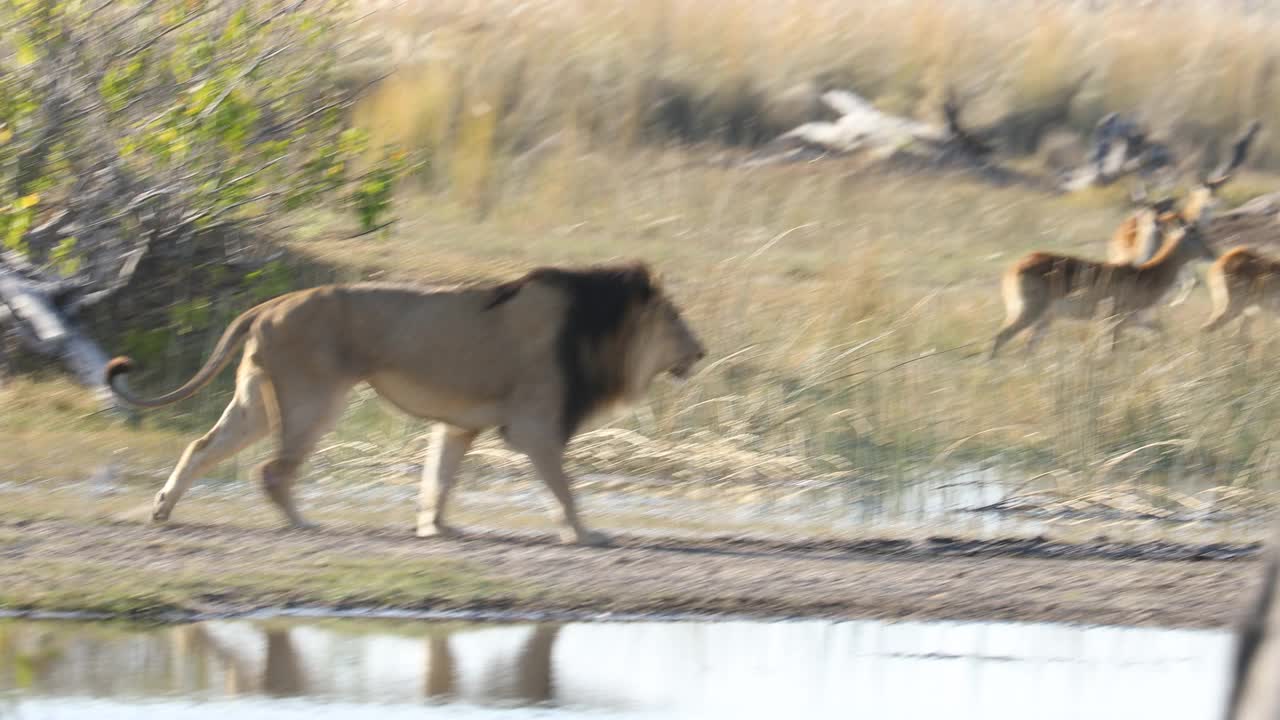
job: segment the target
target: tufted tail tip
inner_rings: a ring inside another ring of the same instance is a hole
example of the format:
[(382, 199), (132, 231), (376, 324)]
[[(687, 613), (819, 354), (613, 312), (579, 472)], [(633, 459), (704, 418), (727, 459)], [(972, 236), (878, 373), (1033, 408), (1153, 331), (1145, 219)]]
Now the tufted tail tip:
[(134, 369), (134, 364), (131, 358), (123, 356), (112, 359), (107, 365), (105, 371), (105, 381), (108, 386), (112, 386), (116, 377), (130, 372)]

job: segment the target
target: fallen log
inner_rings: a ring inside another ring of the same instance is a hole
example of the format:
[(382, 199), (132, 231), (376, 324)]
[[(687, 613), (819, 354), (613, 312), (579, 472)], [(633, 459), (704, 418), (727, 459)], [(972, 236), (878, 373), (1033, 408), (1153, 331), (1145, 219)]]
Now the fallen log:
[(982, 180), (998, 185), (1022, 184), (1052, 192), (1057, 190), (1049, 179), (1031, 175), (1001, 164), (996, 159), (996, 148), (989, 130), (971, 130), (961, 122), (962, 105), (956, 91), (949, 91), (942, 107), (942, 124), (931, 124), (883, 112), (855, 93), (843, 90), (831, 90), (820, 96), (823, 102), (840, 116), (832, 122), (808, 122), (781, 135), (747, 160), (746, 165), (814, 160), (824, 156), (863, 154), (884, 165), (904, 170), (956, 170), (971, 173)]
[(1060, 186), (1063, 191), (1072, 192), (1094, 187), (1108, 186), (1127, 176), (1134, 174), (1146, 176), (1174, 168), (1174, 157), (1169, 147), (1163, 143), (1150, 140), (1146, 130), (1138, 122), (1114, 112), (1103, 117), (1098, 123), (1094, 132), (1094, 146), (1090, 154), (1090, 161), (1083, 166), (1069, 173), (1062, 179)]
[(941, 142), (947, 138), (946, 129), (880, 111), (859, 95), (845, 90), (831, 90), (821, 95), (821, 102), (839, 114), (839, 118), (831, 122), (808, 122), (782, 134), (769, 144), (775, 149), (803, 147), (838, 154), (845, 154), (866, 149), (877, 154), (894, 150), (911, 141)]
[(123, 411), (105, 382), (104, 369), (109, 359), (99, 345), (75, 322), (68, 319), (49, 295), (44, 284), (29, 279), (5, 264), (0, 263), (0, 311), (0, 322), (17, 326), (28, 349), (37, 354), (48, 357), (64, 365), (81, 385), (93, 391), (105, 409)]
[[(748, 160), (749, 165), (864, 153), (874, 158), (914, 161), (922, 166), (965, 167), (981, 172), (983, 176), (1002, 183), (1022, 182), (1054, 192), (1074, 192), (1093, 187), (1108, 186), (1130, 175), (1148, 176), (1174, 171), (1174, 155), (1166, 144), (1152, 140), (1141, 123), (1118, 113), (1110, 113), (1097, 123), (1088, 162), (1054, 177), (1034, 177), (999, 164), (994, 141), (1006, 126), (1003, 120), (984, 129), (968, 129), (960, 122), (961, 104), (954, 89), (947, 94), (940, 125), (883, 112), (866, 99), (848, 90), (833, 89), (821, 94), (821, 102), (840, 116), (832, 121), (807, 122), (781, 134)], [(1065, 121), (1067, 108), (1088, 76), (1087, 72), (1053, 107), (1053, 111), (1035, 123), (1036, 138), (1056, 121)]]

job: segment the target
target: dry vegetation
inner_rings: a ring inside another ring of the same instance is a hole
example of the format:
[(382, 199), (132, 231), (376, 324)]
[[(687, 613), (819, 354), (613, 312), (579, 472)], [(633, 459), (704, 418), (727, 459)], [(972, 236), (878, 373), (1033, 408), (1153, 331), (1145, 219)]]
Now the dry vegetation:
[[(1244, 117), (1259, 117), (1272, 128), (1280, 121), (1280, 56), (1273, 41), (1280, 26), (1280, 8), (1269, 2), (1250, 3), (1184, 0), (1166, 2), (1058, 0), (960, 1), (898, 0), (870, 3), (841, 0), (670, 0), (648, 3), (598, 3), (587, 0), (538, 0), (518, 4), (447, 0), (424, 5), (365, 0), (372, 13), (359, 28), (383, 39), (387, 60), (405, 68), (367, 108), (370, 119), (392, 134), (454, 159), (439, 165), (461, 170), (454, 151), (458, 144), (494, 138), (493, 158), (534, 147), (559, 133), (562, 145), (621, 146), (661, 130), (696, 139), (753, 140), (793, 127), (809, 108), (798, 88), (805, 83), (855, 90), (887, 112), (933, 118), (949, 86), (975, 97), (966, 118), (973, 123), (1052, 103), (1084, 73), (1092, 73), (1068, 120), (1075, 129), (1087, 131), (1101, 115), (1115, 110), (1140, 115), (1157, 134), (1198, 144), (1235, 131)], [(1261, 166), (1275, 166), (1277, 135), (1262, 140), (1253, 160)]]
[[(1103, 328), (1062, 324), (1029, 362), (1014, 351), (992, 364), (980, 358), (1003, 317), (997, 281), (1003, 267), (1029, 249), (1047, 249), (1104, 258), (1106, 238), (1128, 210), (1123, 186), (1061, 198), (1022, 188), (996, 188), (960, 176), (867, 173), (856, 159), (750, 169), (720, 162), (736, 152), (712, 141), (752, 141), (791, 126), (798, 114), (783, 92), (815, 77), (857, 90), (885, 110), (921, 116), (934, 112), (950, 83), (975, 93), (974, 114), (991, 118), (1050, 99), (1088, 69), (1095, 73), (1070, 114), (1069, 125), (1084, 130), (1110, 109), (1134, 112), (1171, 138), (1190, 144), (1227, 139), (1248, 116), (1280, 128), (1280, 80), (1275, 77), (1280, 12), (1265, 8), (1249, 16), (1218, 2), (1136, 3), (1011, 2), (682, 0), (626, 3), (550, 0), (523, 3), (443, 1), (380, 9), (360, 28), (386, 35), (389, 55), (366, 63), (401, 67), (360, 110), (362, 121), (380, 138), (405, 142), (427, 159), (390, 232), (356, 238), (321, 216), (296, 229), (293, 249), (341, 269), (344, 278), (380, 275), (429, 280), (508, 276), (534, 263), (642, 256), (661, 270), (712, 350), (712, 361), (688, 385), (658, 387), (652, 403), (615, 427), (580, 439), (571, 450), (576, 469), (708, 482), (905, 481), (961, 467), (995, 466), (1016, 479), (1051, 478), (1068, 494), (1194, 481), (1197, 486), (1265, 488), (1279, 461), (1280, 373), (1270, 344), (1247, 354), (1225, 334), (1208, 342), (1194, 331), (1209, 313), (1202, 289), (1183, 306), (1163, 309), (1170, 337), (1136, 337), (1115, 356), (1098, 347)], [(114, 447), (149, 448), (130, 457), (138, 464), (168, 465), (181, 444), (217, 413), (227, 394), (211, 393), (174, 414), (148, 417), (145, 432), (128, 434), (105, 419), (31, 406), (32, 384), (6, 389), (0, 427), (20, 440), (5, 456), (20, 480), (75, 436), (85, 451), (57, 465), (92, 467)], [(423, 429), (362, 396), (320, 462), (385, 468), (418, 460)], [(513, 470), (520, 463), (491, 438), (469, 462), (473, 471)], [(1256, 170), (1237, 179), (1225, 194), (1232, 203), (1279, 184)], [(1280, 133), (1271, 130), (1254, 150), (1253, 168), (1275, 166)]]

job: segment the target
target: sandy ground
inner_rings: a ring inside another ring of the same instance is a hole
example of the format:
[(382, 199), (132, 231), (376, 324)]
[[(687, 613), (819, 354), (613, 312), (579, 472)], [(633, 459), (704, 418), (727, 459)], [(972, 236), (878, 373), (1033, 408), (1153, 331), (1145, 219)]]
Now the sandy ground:
[(50, 512), (22, 515), (0, 505), (0, 609), (93, 609), (143, 615), (161, 610), (230, 613), (279, 606), (371, 607), (425, 610), (459, 608), (519, 611), (662, 613), (732, 613), (763, 617), (904, 618), (1011, 620), (1184, 627), (1222, 627), (1231, 623), (1256, 579), (1255, 545), (1069, 544), (1039, 540), (965, 541), (947, 539), (834, 541), (640, 532), (615, 536), (615, 547), (598, 549), (559, 545), (543, 531), (473, 531), (460, 539), (417, 539), (404, 522), (329, 523), (314, 531), (287, 531), (225, 515), (156, 527), (137, 520)]

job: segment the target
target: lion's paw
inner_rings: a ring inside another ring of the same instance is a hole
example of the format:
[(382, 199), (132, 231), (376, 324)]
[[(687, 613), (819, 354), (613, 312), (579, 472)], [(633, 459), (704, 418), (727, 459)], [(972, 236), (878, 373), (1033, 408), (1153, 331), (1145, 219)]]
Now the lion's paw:
[(163, 523), (169, 520), (172, 509), (166, 502), (166, 494), (162, 491), (156, 495), (151, 515), (151, 519), (153, 523)]
[(439, 538), (448, 539), (461, 537), (461, 533), (455, 528), (449, 525), (441, 524), (437, 524), (428, 522), (419, 524), (416, 531), (417, 538)]
[(611, 546), (612, 542), (609, 536), (598, 531), (588, 530), (584, 530), (576, 531), (572, 529), (566, 529), (560, 532), (561, 541), (567, 544), (575, 544), (590, 547), (606, 547)]

